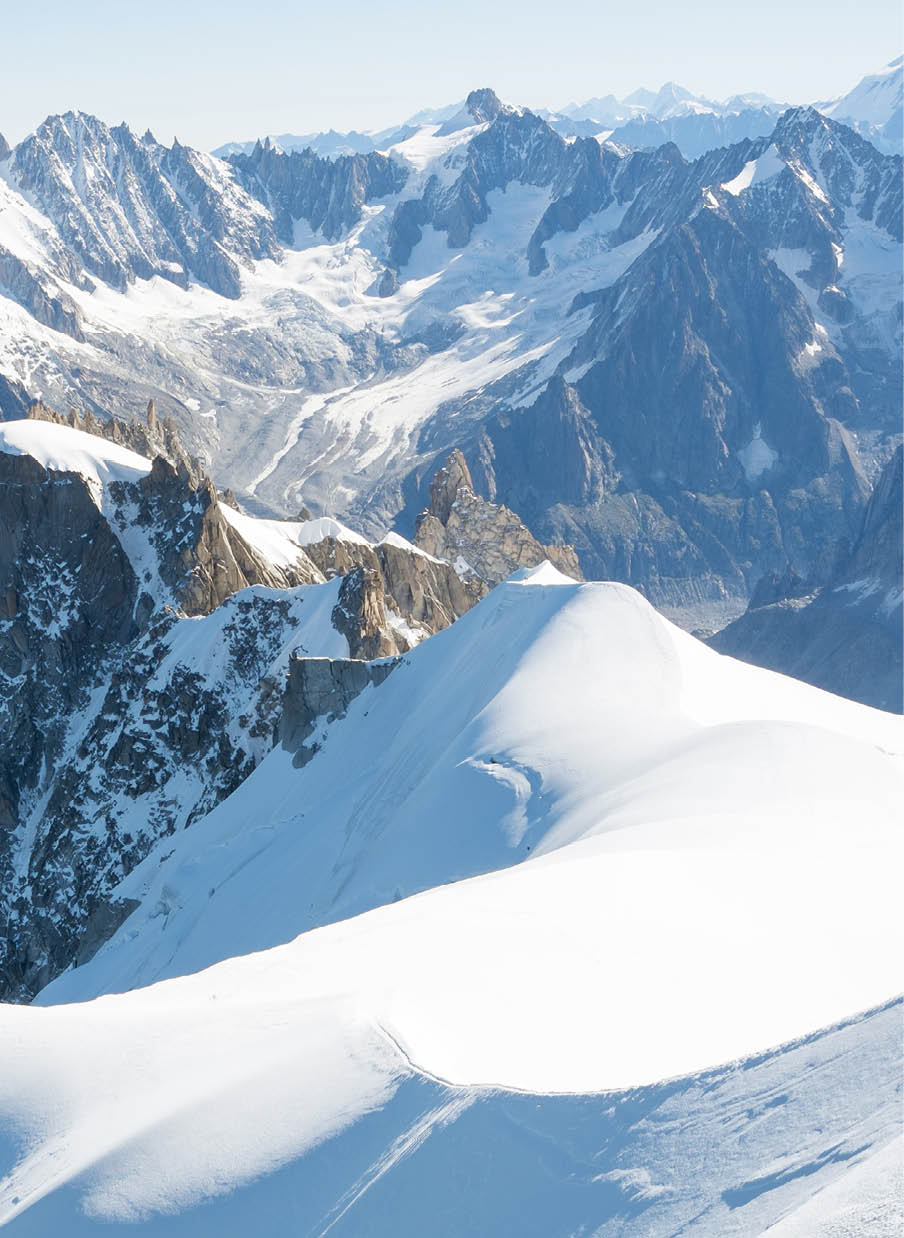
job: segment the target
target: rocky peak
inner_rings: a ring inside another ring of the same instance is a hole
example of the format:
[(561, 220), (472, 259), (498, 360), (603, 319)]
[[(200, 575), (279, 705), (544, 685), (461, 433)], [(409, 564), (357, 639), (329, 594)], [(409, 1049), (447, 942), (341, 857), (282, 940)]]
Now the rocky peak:
[(200, 459), (191, 456), (182, 444), (177, 425), (171, 417), (161, 418), (157, 414), (155, 400), (149, 399), (144, 423), (134, 416), (127, 421), (115, 417), (101, 418), (87, 410), (72, 409), (65, 415), (49, 407), (39, 400), (30, 401), (25, 414), (27, 418), (65, 425), (84, 432), (116, 442), (149, 459), (160, 455), (197, 481), (204, 475)]
[(352, 658), (374, 659), (398, 653), (398, 646), (388, 631), (383, 580), (379, 571), (371, 567), (357, 566), (343, 578), (337, 603), (331, 615), (332, 625), (346, 637)]
[(798, 150), (820, 132), (828, 132), (830, 122), (819, 112), (808, 106), (800, 106), (787, 109), (778, 119), (771, 139), (783, 153)]
[(277, 566), (269, 562), (241, 536), (224, 515), (214, 485), (207, 476), (196, 477), (182, 461), (174, 463), (161, 456), (155, 456), (150, 473), (130, 487), (120, 485), (123, 501), (137, 500), (136, 522), (146, 529), (157, 554), (160, 579), (168, 586), (180, 610), (188, 616), (208, 615), (232, 595), (252, 584), (283, 588), (322, 581), (323, 576), (299, 546), (294, 566)]
[(430, 506), (418, 516), (414, 543), (429, 554), (450, 561), (460, 575), (475, 577), (492, 588), (519, 567), (532, 567), (548, 559), (567, 575), (579, 580), (583, 578), (574, 549), (566, 545), (544, 545), (538, 542), (516, 514), (503, 505), (491, 503), (476, 494), (468, 465), (461, 451), (456, 449), (436, 473), (430, 487)]
[(476, 123), (492, 123), (505, 107), (491, 88), (480, 88), (469, 93), (466, 100), (465, 107)]
[(448, 522), (453, 506), (461, 489), (473, 492), (473, 481), (463, 453), (458, 449), (454, 449), (443, 466), (436, 471), (430, 486), (430, 499), (429, 514), (444, 524)]
[(400, 190), (407, 179), (407, 170), (386, 156), (375, 152), (341, 156), (335, 159), (320, 157), (312, 149), (284, 152), (267, 139), (263, 143), (258, 140), (251, 154), (234, 154), (228, 159), (245, 190), (256, 198), (271, 212), (278, 235), (288, 243), (292, 241), (294, 220), (303, 219), (329, 240), (334, 240), (358, 223), (368, 202)]
[(2, 133), (0, 133), (0, 162), (2, 162), (9, 158), (12, 152), (10, 146)]
[(72, 112), (48, 118), (14, 150), (11, 180), (52, 220), (62, 241), (90, 273), (121, 290), (137, 278), (161, 277), (186, 288), (192, 276), (222, 295), (234, 298), (241, 292), (240, 265), (261, 258), (277, 258), (281, 252), (268, 210), (238, 187), (222, 163), (176, 143), (170, 148), (135, 136), (125, 124), (111, 128), (92, 115)]

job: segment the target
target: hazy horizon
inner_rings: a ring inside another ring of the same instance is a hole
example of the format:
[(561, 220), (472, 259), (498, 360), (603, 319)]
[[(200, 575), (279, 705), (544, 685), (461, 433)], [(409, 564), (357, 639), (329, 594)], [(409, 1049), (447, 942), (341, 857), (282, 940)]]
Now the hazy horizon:
[(48, 0), (38, 32), (25, 10), (6, 16), (8, 42), (24, 53), (6, 64), (0, 92), (0, 132), (14, 144), (51, 114), (73, 110), (95, 113), (111, 125), (124, 121), (138, 133), (149, 127), (161, 141), (179, 140), (202, 150), (271, 133), (383, 129), (425, 108), (451, 104), (476, 87), (489, 86), (505, 99), (527, 107), (557, 109), (601, 94), (622, 97), (641, 87), (654, 90), (670, 80), (715, 100), (755, 90), (792, 105), (837, 97), (900, 54), (903, 30), (896, 0), (863, 0), (852, 23), (848, 4), (807, 0), (792, 7), (766, 0), (748, 15), (706, 0), (680, 10), (658, 2), (628, 12), (575, 0), (561, 0), (554, 25), (545, 5), (500, 0), (490, 9), (472, 0), (434, 10), (402, 0), (376, 8), (355, 0), (344, 7), (342, 27), (331, 13), (312, 5), (260, 0), (252, 23), (238, 0), (198, 3), (188, 12), (172, 0), (161, 0), (152, 11), (124, 11), (107, 0), (91, 0), (77, 8)]

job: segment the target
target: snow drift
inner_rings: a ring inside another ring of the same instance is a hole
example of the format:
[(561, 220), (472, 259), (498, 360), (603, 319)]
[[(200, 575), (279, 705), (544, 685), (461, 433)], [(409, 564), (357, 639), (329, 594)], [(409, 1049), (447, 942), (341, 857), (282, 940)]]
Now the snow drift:
[[(190, 830), (165, 840), (121, 886), (140, 906), (88, 965), (63, 975), (40, 996), (43, 1008), (2, 1008), (0, 1039), (7, 1062), (0, 1098), (7, 1166), (0, 1217), (15, 1220), (14, 1233), (80, 1232), (98, 1222), (148, 1221), (150, 1233), (241, 1233), (258, 1200), (301, 1232), (392, 1233), (416, 1233), (424, 1197), (461, 1161), (417, 1149), (442, 1147), (468, 1113), (481, 1114), (467, 1136), (486, 1157), (505, 1144), (505, 1095), (533, 1094), (536, 1108), (528, 1126), (549, 1136), (505, 1152), (524, 1179), (577, 1145), (563, 1114), (583, 1095), (601, 1139), (576, 1212), (575, 1178), (561, 1168), (534, 1229), (506, 1180), (470, 1194), (475, 1211), (440, 1232), (566, 1233), (636, 1211), (651, 1234), (694, 1219), (700, 1233), (749, 1233), (750, 1217), (769, 1224), (894, 1134), (893, 1014), (881, 1007), (900, 988), (897, 875), (900, 871), (901, 720), (715, 654), (665, 621), (626, 586), (572, 583), (547, 566), (514, 576), (449, 629), (412, 651), (379, 687), (367, 687), (342, 719), (323, 727), (320, 752), (301, 770), (277, 748), (231, 797)], [(658, 1080), (686, 1076), (668, 1092), (702, 1095), (689, 1128), (717, 1130), (731, 1148), (705, 1176), (713, 1205), (702, 1219), (692, 1185), (661, 1188), (642, 1176), (670, 1161), (664, 1130), (651, 1137), (632, 1179), (616, 1151), (640, 1136), (632, 1118), (614, 1143), (602, 1114), (623, 1102), (590, 1095), (630, 1088), (639, 1106), (665, 1104)], [(700, 1073), (746, 1055), (729, 1104), (749, 1108), (764, 1071), (775, 1089), (793, 1076), (800, 1091), (758, 1141), (725, 1132), (725, 1110)], [(798, 1156), (763, 1167), (778, 1128)], [(780, 1053), (754, 1056), (833, 1023), (838, 1030)], [(419, 1186), (402, 1167), (417, 1152), (425, 1176)], [(865, 1085), (853, 1088), (847, 1068), (856, 1058)], [(848, 1066), (834, 1066), (842, 1037)]]

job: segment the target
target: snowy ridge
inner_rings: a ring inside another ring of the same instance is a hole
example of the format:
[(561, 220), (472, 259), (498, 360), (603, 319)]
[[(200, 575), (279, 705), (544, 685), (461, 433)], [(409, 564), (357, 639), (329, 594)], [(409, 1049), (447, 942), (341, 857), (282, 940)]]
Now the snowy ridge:
[(73, 428), (37, 420), (21, 420), (0, 423), (0, 451), (11, 454), (31, 456), (45, 468), (55, 471), (69, 471), (78, 473), (95, 484), (99, 493), (112, 481), (135, 481), (150, 472), (151, 464), (147, 459), (120, 445)]
[[(518, 573), (449, 629), (412, 651), (379, 688), (368, 687), (302, 770), (276, 749), (231, 797), (186, 833), (164, 841), (121, 887), (141, 904), (106, 947), (42, 993), (40, 1008), (0, 1010), (0, 1036), (18, 1057), (0, 1091), (0, 1110), (27, 1137), (1, 1196), (6, 1217), (65, 1224), (146, 1222), (151, 1234), (173, 1208), (203, 1226), (201, 1202), (223, 1196), (220, 1233), (238, 1233), (244, 1198), (279, 1201), (287, 1173), (301, 1188), (305, 1220), (319, 1232), (380, 1233), (381, 1182), (407, 1182), (403, 1164), (460, 1127), (463, 1139), (491, 1139), (498, 1088), (530, 1094), (541, 1124), (596, 1092), (683, 1078), (658, 1096), (687, 1097), (699, 1139), (713, 1122), (729, 1146), (721, 1103), (763, 1109), (776, 1086), (795, 1095), (756, 1135), (803, 1151), (764, 1170), (762, 1153), (726, 1152), (727, 1179), (708, 1198), (726, 1193), (699, 1233), (742, 1234), (752, 1215), (769, 1224), (805, 1201), (812, 1183), (838, 1180), (851, 1160), (892, 1137), (894, 1013), (884, 1011), (699, 1082), (693, 1073), (779, 1045), (883, 1004), (899, 987), (896, 914), (904, 735), (902, 721), (717, 655), (665, 622), (630, 588), (572, 583), (548, 566)], [(671, 1233), (694, 1193), (641, 1176), (654, 1234)], [(417, 1199), (404, 1184), (396, 1232), (416, 1233)], [(870, 1088), (838, 1088), (855, 1054), (865, 1064)], [(639, 1157), (648, 1170), (676, 1154), (656, 1138)], [(781, 1193), (744, 1185), (767, 1172), (796, 1185)], [(596, 1169), (616, 1182), (629, 1163), (606, 1159)], [(583, 1219), (602, 1221), (614, 1205), (600, 1197)], [(335, 1168), (316, 1188), (321, 1146)], [(756, 1207), (735, 1217), (731, 1190)], [(517, 1208), (500, 1183), (497, 1206)], [(471, 1206), (493, 1208), (479, 1188)], [(824, 1063), (804, 1084), (802, 1066)]]
[(877, 73), (865, 76), (849, 93), (821, 108), (826, 114), (851, 125), (888, 154), (901, 154), (904, 105), (904, 57), (899, 56)]
[[(192, 856), (207, 852), (221, 883), (242, 859), (245, 818), (292, 821), (299, 777), (307, 800), (304, 835), (274, 839), (273, 891), (300, 865), (282, 853), (300, 846), (312, 899), (277, 897), (253, 915), (214, 899), (204, 910), (211, 927), (181, 937), (178, 953), (137, 913), (90, 965), (61, 978), (46, 992), (48, 1000), (143, 983), (289, 938), (309, 925), (354, 914), (392, 898), (602, 835), (612, 847), (628, 823), (665, 844), (671, 829), (702, 846), (712, 822), (730, 808), (739, 770), (749, 762), (773, 764), (766, 784), (753, 780), (730, 845), (785, 827), (795, 796), (804, 795), (809, 805), (793, 836), (803, 839), (818, 819), (827, 838), (835, 828), (840, 839), (858, 797), (844, 768), (834, 781), (818, 770), (820, 751), (849, 746), (875, 796), (870, 838), (893, 837), (884, 798), (898, 782), (898, 762), (881, 754), (902, 751), (904, 731), (901, 720), (717, 655), (667, 623), (633, 591), (616, 585), (576, 585), (548, 566), (520, 573), (447, 630), (412, 652), (367, 705), (357, 701), (329, 744), (298, 776), (286, 754), (275, 750), (242, 788), (184, 840)], [(343, 789), (340, 771), (358, 763), (351, 753), (370, 751), (371, 736), (395, 734), (370, 777)], [(123, 893), (153, 905), (161, 881), (153, 855), (125, 881)], [(430, 809), (432, 846), (424, 851), (414, 846), (428, 802), (472, 805), (466, 844), (457, 811)], [(780, 735), (785, 756), (768, 757)], [(389, 768), (396, 771), (391, 795), (384, 785)], [(447, 685), (440, 700), (431, 685)], [(343, 839), (339, 868), (335, 839)]]

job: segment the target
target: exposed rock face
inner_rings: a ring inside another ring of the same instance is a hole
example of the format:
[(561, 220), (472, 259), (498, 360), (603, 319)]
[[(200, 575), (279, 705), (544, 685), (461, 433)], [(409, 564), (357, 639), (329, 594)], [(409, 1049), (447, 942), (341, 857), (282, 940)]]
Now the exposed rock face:
[(0, 285), (15, 301), (26, 309), (41, 324), (63, 333), (80, 342), (84, 340), (80, 313), (74, 301), (66, 294), (19, 257), (0, 246)]
[(31, 401), (26, 390), (22, 384), (0, 375), (0, 421), (7, 420), (17, 420), (25, 417)]
[(800, 678), (833, 692), (894, 712), (904, 711), (904, 614), (902, 610), (904, 543), (902, 533), (902, 450), (901, 446), (884, 469), (867, 506), (859, 534), (852, 549), (842, 550), (826, 581), (806, 583), (791, 573), (783, 579), (773, 578), (758, 587), (745, 614), (711, 638), (709, 643), (719, 651)]
[[(531, 171), (532, 145), (517, 139), (518, 119), (503, 110), (492, 125), (470, 143), (467, 167), (454, 185), (425, 192), (417, 211), (436, 228), (444, 226), (439, 204), (495, 180), (475, 179), (479, 152), (506, 140), (489, 162), (498, 177), (551, 186), (552, 200), (527, 246), (531, 271), (545, 269), (545, 244), (603, 209), (616, 223), (606, 240), (611, 247), (655, 237), (610, 287), (576, 296), (572, 311), (593, 310), (593, 321), (532, 408), (508, 409), (506, 382), (479, 396), (483, 412), (469, 437), (459, 437), (481, 492), (516, 509), (540, 538), (573, 542), (589, 575), (629, 581), (660, 605), (679, 607), (744, 598), (765, 571), (812, 573), (814, 546), (855, 534), (868, 491), (850, 429), (868, 423), (889, 432), (900, 423), (900, 367), (875, 363), (900, 347), (900, 312), (890, 303), (867, 324), (844, 290), (843, 251), (861, 222), (894, 242), (900, 233), (901, 164), (810, 109), (791, 109), (766, 137), (717, 151), (687, 165), (673, 146), (623, 157), (577, 142), (561, 149), (545, 137), (543, 167), (556, 169), (550, 181)], [(420, 442), (432, 448), (459, 410), (450, 403), (424, 430)], [(759, 160), (770, 174), (741, 190)], [(465, 243), (449, 228), (449, 245)]]
[[(129, 910), (109, 903), (105, 894), (142, 858), (161, 835), (183, 827), (232, 791), (272, 743), (282, 695), (279, 672), (271, 673), (299, 625), (299, 601), (291, 594), (247, 594), (248, 585), (292, 586), (324, 579), (300, 548), (295, 567), (275, 566), (264, 559), (226, 522), (211, 483), (158, 456), (149, 472), (137, 481), (111, 480), (101, 489), (76, 473), (45, 468), (31, 456), (0, 453), (0, 720), (5, 740), (0, 757), (0, 888), (6, 914), (0, 939), (0, 983), (6, 996), (27, 997), (76, 958), (86, 958)], [(179, 654), (180, 614), (206, 616), (214, 610), (221, 629), (211, 674), (199, 669), (195, 645)]]
[(301, 766), (307, 763), (320, 748), (319, 741), (310, 739), (319, 725), (324, 725), (344, 716), (350, 703), (370, 684), (379, 685), (397, 665), (397, 661), (371, 662), (349, 659), (295, 657), (290, 660), (279, 730), (280, 741), (285, 748), (295, 754), (294, 764)]
[[(613, 149), (584, 134), (569, 143), (539, 116), (505, 106), (483, 89), (441, 127), (450, 141), (427, 167), (414, 149), (406, 180), (404, 134), (390, 159), (373, 152), (332, 161), (262, 146), (228, 164), (74, 115), (52, 118), (4, 162), (4, 219), (18, 219), (0, 285), (44, 325), (86, 338), (79, 350), (49, 344), (43, 328), (10, 345), (11, 371), (34, 380), (52, 401), (108, 410), (153, 395), (179, 418), (185, 441), (215, 461), (217, 477), (282, 512), (297, 510), (299, 476), (314, 507), (332, 511), (341, 492), (344, 517), (371, 533), (390, 524), (410, 530), (421, 507), (423, 461), (463, 449), (479, 493), (518, 512), (540, 541), (573, 543), (587, 575), (628, 580), (661, 606), (709, 598), (743, 607), (756, 580), (787, 565), (809, 579), (816, 545), (856, 535), (871, 473), (899, 429), (901, 400), (901, 162), (812, 109), (788, 109), (766, 133), (711, 150), (690, 164), (672, 142), (653, 150)], [(66, 288), (107, 278), (115, 289), (148, 272), (180, 283), (199, 278), (232, 296), (255, 257), (282, 258), (292, 219), (305, 219), (334, 250), (322, 274), (334, 286), (325, 298), (271, 283), (259, 313), (164, 315), (127, 336), (92, 315), (90, 298), (71, 305)], [(482, 328), (461, 314), (464, 268), (513, 313), (497, 322), (491, 367)], [(450, 380), (420, 386), (417, 417), (383, 436), (404, 368), (415, 387), (446, 351)], [(367, 399), (325, 399), (292, 442), (298, 398), (365, 385)], [(390, 308), (376, 301), (409, 283), (429, 251), (438, 277)], [(471, 247), (466, 264), (420, 243), (440, 230), (450, 250)], [(333, 312), (347, 293), (356, 312)]]
[[(160, 838), (189, 826), (237, 788), (272, 746), (279, 720), (289, 655), (304, 639), (305, 609), (312, 603), (303, 591), (246, 590), (232, 597), (207, 619), (179, 619), (172, 613), (158, 615), (141, 635), (127, 644), (111, 641), (92, 662), (83, 678), (68, 677), (65, 685), (75, 702), (61, 700), (52, 718), (60, 739), (53, 753), (35, 737), (33, 786), (20, 786), (18, 812), (3, 846), (3, 904), (7, 911), (0, 957), (0, 978), (6, 998), (25, 999), (70, 964), (84, 961), (131, 910), (111, 899), (110, 892), (141, 861)], [(42, 709), (42, 721), (57, 700), (38, 685), (21, 699)]]
[(287, 153), (273, 146), (268, 139), (264, 143), (258, 142), (251, 154), (234, 154), (230, 160), (245, 188), (271, 209), (277, 235), (287, 244), (292, 244), (295, 220), (303, 219), (329, 240), (334, 240), (360, 221), (366, 202), (400, 191), (407, 178), (407, 170), (383, 155), (375, 153), (347, 155), (334, 159), (320, 157), (309, 149)]
[[(460, 581), (453, 568), (392, 537), (378, 546), (329, 538), (297, 554), (295, 565), (271, 562), (229, 523), (210, 480), (160, 456), (138, 480), (89, 480), (77, 473), (45, 468), (33, 457), (0, 452), (0, 721), (5, 740), (0, 759), (0, 990), (6, 998), (27, 999), (65, 967), (86, 961), (131, 911), (111, 893), (160, 838), (191, 825), (236, 789), (280, 735), (302, 763), (316, 751), (315, 729), (343, 715), (350, 701), (369, 683), (379, 684), (395, 663), (354, 660), (391, 657), (450, 623), (486, 591), (484, 583)], [(49, 422), (33, 439), (41, 443), (49, 431), (61, 435), (57, 452), (86, 449), (86, 425), (120, 442), (123, 430), (80, 417), (70, 426), (45, 407), (32, 406), (32, 418)], [(350, 659), (319, 659), (308, 632), (347, 646)], [(151, 408), (147, 425), (129, 433), (159, 439), (161, 429)], [(324, 637), (323, 607), (332, 618), (333, 637)]]
[[(465, 168), (453, 184), (445, 186), (435, 177), (430, 178), (420, 198), (403, 201), (395, 211), (389, 239), (390, 268), (397, 270), (406, 264), (426, 225), (447, 233), (449, 247), (464, 247), (468, 242), (474, 227), (489, 217), (487, 195), (514, 180), (533, 185), (548, 185), (562, 175), (571, 147), (538, 117), (528, 111), (522, 113), (504, 108), (491, 90), (473, 91), (466, 102), (472, 123), (483, 124), (489, 122), (489, 127), (474, 138), (467, 148)], [(586, 145), (594, 145), (599, 152), (600, 145), (590, 138)]]
[(139, 584), (128, 558), (106, 520), (102, 516), (87, 483), (78, 474), (49, 472), (31, 457), (0, 454), (0, 597), (4, 598), (0, 634), (0, 713), (5, 740), (0, 758), (0, 825), (9, 830), (19, 826), (21, 798), (37, 790), (41, 773), (58, 759), (71, 715), (85, 703), (85, 686), (100, 673), (112, 649), (122, 648), (136, 633), (135, 615)]
[(193, 277), (229, 298), (240, 294), (240, 262), (277, 255), (280, 249), (269, 213), (231, 180), (224, 164), (175, 142), (171, 149), (157, 143), (149, 133), (139, 140), (124, 124), (112, 129), (90, 115), (73, 112), (49, 118), (15, 149), (10, 174), (14, 184), (34, 197), (89, 273), (120, 289), (137, 278), (158, 276), (186, 287)]
[(345, 635), (353, 658), (379, 658), (398, 652), (394, 635), (387, 631), (387, 621), (382, 577), (376, 569), (358, 566), (343, 578), (338, 600), (331, 617), (334, 627)]
[(187, 615), (208, 614), (234, 593), (254, 583), (285, 588), (323, 580), (322, 575), (300, 547), (294, 566), (275, 566), (250, 546), (224, 517), (215, 488), (207, 477), (196, 481), (186, 472), (159, 456), (155, 459), (150, 473), (134, 486), (117, 486), (112, 492), (126, 504), (135, 503), (136, 523), (147, 529), (158, 556), (160, 578), (172, 591), (180, 610)]
[(456, 450), (436, 473), (430, 488), (430, 507), (419, 516), (414, 542), (431, 555), (452, 561), (460, 573), (474, 575), (490, 587), (498, 583), (519, 567), (532, 567), (549, 558), (562, 572), (578, 580), (583, 579), (574, 550), (569, 546), (540, 544), (516, 515), (505, 506), (490, 503), (475, 494), (470, 471), (462, 453)]
[[(400, 538), (397, 543), (389, 538), (375, 546), (325, 538), (320, 542), (307, 547), (307, 553), (327, 579), (361, 569), (364, 574), (344, 600), (351, 617), (342, 628), (358, 657), (382, 656), (391, 652), (403, 652), (419, 639), (448, 627), (486, 594), (487, 585), (471, 575), (460, 576), (452, 564), (425, 553), (411, 551)], [(375, 645), (371, 643), (377, 630), (383, 633)], [(361, 652), (365, 649), (382, 648), (382, 653)]]

